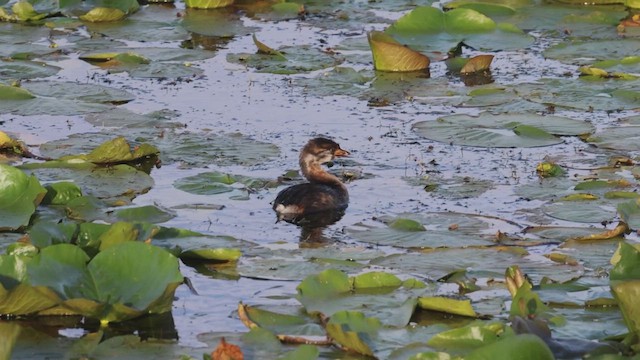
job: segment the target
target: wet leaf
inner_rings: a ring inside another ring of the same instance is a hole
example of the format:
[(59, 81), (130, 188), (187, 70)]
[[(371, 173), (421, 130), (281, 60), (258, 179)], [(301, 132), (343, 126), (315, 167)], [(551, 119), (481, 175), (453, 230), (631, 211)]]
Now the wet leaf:
[(389, 227), (396, 230), (412, 232), (413, 231), (426, 231), (426, 228), (422, 224), (417, 221), (410, 219), (398, 218), (389, 223)]
[(91, 22), (113, 22), (121, 20), (126, 16), (126, 13), (120, 9), (114, 8), (96, 7), (91, 10), (85, 14), (80, 16), (79, 18), (84, 21)]
[(82, 191), (75, 183), (66, 181), (58, 182), (44, 186), (47, 192), (41, 203), (47, 205), (64, 205), (72, 199), (82, 196)]
[(397, 277), (395, 275), (384, 272), (367, 272), (353, 277), (353, 285), (354, 289), (381, 288), (397, 288), (403, 285), (403, 282)]
[(547, 345), (538, 336), (527, 334), (510, 336), (477, 349), (467, 354), (464, 358), (469, 360), (492, 359), (504, 360), (516, 358), (526, 360), (553, 360), (554, 356)]
[(378, 319), (365, 317), (362, 313), (353, 311), (342, 311), (332, 315), (326, 326), (327, 333), (338, 343), (342, 346), (363, 355), (373, 356), (372, 344), (370, 339), (375, 337), (381, 325)]
[(279, 56), (260, 54), (227, 54), (227, 61), (254, 68), (259, 72), (277, 74), (296, 74), (309, 72), (323, 69), (341, 64), (342, 60), (313, 47), (307, 46), (291, 46), (279, 48), (278, 51), (284, 55), (286, 60)]
[(466, 326), (445, 331), (437, 334), (427, 341), (427, 344), (437, 349), (447, 350), (460, 349), (474, 349), (497, 341), (498, 337), (506, 331), (505, 325), (501, 323), (483, 323), (477, 321)]
[(275, 186), (277, 184), (274, 180), (253, 178), (248, 176), (231, 174), (218, 172), (207, 172), (177, 180), (174, 184), (176, 188), (189, 193), (201, 195), (214, 195), (229, 192), (243, 188), (252, 190)]
[(460, 70), (460, 74), (468, 74), (485, 71), (488, 71), (491, 65), (492, 61), (494, 57), (493, 55), (479, 55), (469, 59)]
[(418, 304), (421, 309), (446, 313), (455, 315), (473, 317), (477, 317), (477, 315), (471, 304), (471, 300), (463, 300), (444, 297), (419, 297)]
[(0, 100), (18, 100), (31, 99), (36, 97), (28, 91), (20, 87), (0, 84)]
[(45, 188), (41, 186), (37, 178), (33, 175), (29, 176), (17, 168), (8, 165), (0, 164), (0, 229), (7, 230), (13, 230), (28, 225), (31, 217), (47, 192)]
[(119, 221), (137, 222), (160, 223), (168, 221), (176, 216), (175, 212), (160, 207), (156, 205), (146, 205), (148, 206), (134, 207), (115, 211), (113, 215)]
[(374, 69), (381, 71), (402, 72), (417, 71), (424, 70), (429, 68), (430, 60), (427, 56), (417, 52), (399, 43), (389, 35), (379, 31), (372, 31), (367, 35), (373, 57)]
[(281, 57), (284, 61), (286, 58), (282, 53), (278, 51), (273, 49), (265, 44), (261, 42), (256, 38), (255, 34), (254, 33), (252, 37), (254, 42), (254, 43), (258, 49), (258, 53), (277, 56)]
[(224, 7), (228, 6), (234, 3), (235, 0), (186, 0), (185, 5), (190, 8), (205, 9), (212, 9)]
[(562, 143), (562, 139), (552, 135), (577, 135), (593, 132), (593, 127), (588, 123), (555, 116), (544, 116), (533, 114), (525, 114), (493, 115), (486, 113), (481, 113), (477, 118), (466, 115), (454, 115), (440, 118), (435, 121), (424, 121), (415, 123), (412, 128), (420, 135), (432, 140), (459, 145), (489, 147), (531, 147), (552, 145)]
[(35, 175), (43, 181), (57, 181), (61, 179), (68, 179), (81, 188), (84, 195), (96, 197), (102, 199), (115, 199), (121, 197), (132, 198), (149, 190), (154, 184), (153, 178), (146, 173), (126, 164), (119, 164), (107, 167), (100, 166), (87, 162), (48, 161), (43, 163), (33, 163), (22, 165), (21, 168), (27, 172)]

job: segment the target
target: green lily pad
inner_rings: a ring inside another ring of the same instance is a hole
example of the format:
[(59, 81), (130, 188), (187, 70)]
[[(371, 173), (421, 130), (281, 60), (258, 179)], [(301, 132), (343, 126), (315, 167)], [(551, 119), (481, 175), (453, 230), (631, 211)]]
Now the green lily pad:
[(132, 150), (131, 146), (124, 137), (118, 137), (101, 144), (86, 155), (73, 156), (73, 155), (61, 158), (64, 162), (79, 159), (85, 160), (95, 164), (104, 165), (140, 161), (145, 158), (159, 155), (159, 150), (152, 145), (145, 143), (135, 146)]
[(328, 335), (343, 346), (357, 353), (365, 355), (373, 356), (372, 344), (370, 342), (372, 337), (377, 336), (377, 331), (381, 325), (377, 318), (366, 318), (363, 313), (352, 311), (343, 311), (337, 313), (332, 316), (326, 326)]
[[(14, 60), (0, 59), (0, 80), (32, 79), (52, 76), (59, 72), (61, 68), (41, 62), (29, 60)], [(0, 98), (6, 99), (5, 95), (3, 94)], [(4, 93), (4, 86), (1, 86), (2, 92)]]
[(68, 303), (65, 305), (82, 314), (99, 319), (103, 322), (121, 321), (127, 319), (132, 315), (139, 316), (146, 313), (159, 313), (170, 311), (175, 289), (183, 281), (177, 258), (162, 249), (139, 242), (124, 242), (102, 251), (92, 259), (79, 287), (66, 288), (66, 294), (71, 299), (87, 299), (88, 301)]
[(160, 223), (168, 221), (176, 216), (175, 212), (165, 209), (157, 205), (146, 205), (148, 206), (133, 207), (114, 211), (113, 216), (120, 221), (137, 222)]
[(307, 46), (286, 47), (280, 48), (277, 50), (284, 55), (284, 59), (280, 55), (258, 54), (231, 54), (227, 55), (227, 61), (249, 67), (254, 68), (259, 72), (277, 74), (295, 74), (304, 73), (327, 68), (340, 64), (341, 60), (318, 49)]
[(42, 201), (47, 191), (33, 175), (29, 176), (17, 168), (8, 165), (0, 164), (0, 229), (5, 230), (11, 230), (20, 228), (29, 224), (30, 219), (39, 203)]
[(71, 180), (82, 189), (83, 194), (96, 197), (102, 199), (115, 199), (123, 197), (131, 199), (137, 195), (144, 193), (152, 187), (154, 183), (153, 179), (146, 173), (126, 164), (119, 164), (108, 167), (103, 167), (87, 162), (48, 161), (43, 163), (33, 163), (21, 165), (21, 168), (27, 172), (35, 175), (44, 181), (57, 181), (60, 179), (67, 179)]
[(536, 103), (549, 104), (559, 107), (587, 110), (621, 110), (637, 108), (640, 104), (640, 93), (637, 89), (640, 80), (620, 81), (611, 79), (607, 80), (589, 81), (582, 78), (576, 79), (541, 79), (535, 84), (520, 84), (514, 90), (525, 99)]
[(85, 14), (78, 17), (83, 21), (96, 23), (97, 22), (113, 22), (122, 20), (126, 15), (126, 13), (119, 9), (115, 8), (95, 7)]
[(420, 135), (433, 140), (458, 145), (488, 147), (532, 147), (552, 145), (562, 143), (562, 139), (553, 135), (578, 135), (593, 132), (593, 127), (588, 123), (555, 116), (543, 116), (535, 114), (524, 114), (492, 115), (488, 113), (481, 113), (478, 117), (473, 117), (466, 115), (454, 115), (441, 118), (435, 121), (426, 121), (415, 123), (412, 128)]
[(515, 49), (527, 46), (532, 42), (532, 38), (511, 24), (499, 24), (485, 15), (470, 8), (457, 8), (446, 12), (430, 6), (422, 6), (416, 8), (396, 21), (386, 31), (400, 42), (413, 47), (418, 50), (446, 52), (462, 41), (476, 49), (487, 50), (506, 50)]
[(432, 279), (439, 279), (455, 271), (466, 269), (469, 276), (489, 278), (502, 277), (506, 267), (516, 264), (535, 282), (547, 277), (562, 282), (576, 278), (583, 274), (583, 267), (579, 265), (568, 265), (555, 263), (548, 259), (540, 256), (529, 256), (522, 248), (512, 247), (490, 247), (488, 248), (466, 248), (436, 249), (423, 253), (393, 254), (372, 260), (369, 264), (383, 266), (407, 273), (420, 273)]
[(381, 71), (390, 71), (394, 72), (413, 71), (420, 71), (428, 69), (430, 63), (430, 59), (424, 55), (408, 48), (398, 42), (389, 35), (385, 33), (377, 31), (373, 31), (367, 34), (373, 57), (374, 69)]
[(237, 190), (239, 185), (251, 189), (258, 189), (277, 186), (277, 182), (267, 179), (258, 179), (247, 176), (230, 174), (217, 172), (208, 172), (180, 179), (175, 182), (174, 186), (178, 189), (189, 193), (201, 195), (212, 195), (230, 192)]
[(554, 218), (570, 221), (584, 223), (599, 223), (606, 222), (615, 218), (616, 214), (615, 204), (599, 200), (591, 201), (570, 201), (561, 199), (550, 204), (542, 206), (542, 209), (545, 214)]
[(298, 294), (297, 299), (302, 303), (309, 314), (320, 313), (326, 316), (331, 316), (336, 313), (345, 310), (362, 312), (367, 316), (375, 316), (382, 324), (398, 327), (406, 326), (411, 318), (418, 300), (417, 295), (429, 290), (422, 288), (404, 288), (401, 281), (391, 274), (382, 275), (378, 272), (362, 274), (349, 280), (343, 272), (333, 269), (329, 269), (314, 275), (308, 276), (297, 286)]
[(75, 184), (67, 181), (57, 182), (46, 186), (47, 193), (41, 202), (45, 205), (64, 205), (72, 199), (82, 196), (82, 192), (80, 188)]
[(551, 360), (555, 358), (553, 354), (549, 348), (541, 338), (535, 335), (527, 334), (510, 336), (477, 349), (466, 355), (465, 359), (473, 360), (488, 359), (496, 359), (503, 360), (512, 359), (515, 357), (525, 360), (532, 360), (536, 359), (545, 360)]
[(402, 214), (396, 218), (383, 217), (380, 219), (389, 225), (385, 229), (378, 226), (359, 225), (348, 228), (349, 233), (360, 241), (380, 245), (387, 245), (406, 248), (427, 248), (450, 247), (485, 246), (494, 244), (497, 223), (501, 224), (500, 230), (504, 232), (518, 231), (517, 227), (499, 219), (460, 213), (429, 213), (427, 214)]
[(586, 141), (602, 148), (624, 151), (637, 151), (640, 147), (638, 140), (640, 136), (640, 126), (627, 126), (621, 127), (617, 126), (617, 127), (606, 128), (592, 135), (586, 139)]
[(622, 39), (595, 41), (591, 40), (587, 41), (582, 41), (564, 42), (548, 48), (544, 53), (545, 57), (571, 63), (575, 63), (579, 62), (582, 65), (600, 60), (617, 59), (638, 55), (633, 49), (640, 47), (640, 40), (631, 38)]

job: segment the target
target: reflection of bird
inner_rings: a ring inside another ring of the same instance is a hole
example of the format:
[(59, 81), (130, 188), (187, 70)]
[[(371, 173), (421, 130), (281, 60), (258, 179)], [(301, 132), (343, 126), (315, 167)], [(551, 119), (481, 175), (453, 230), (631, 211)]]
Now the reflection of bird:
[(349, 155), (348, 151), (344, 150), (334, 141), (324, 138), (314, 138), (307, 143), (300, 152), (299, 161), (302, 174), (309, 182), (288, 187), (279, 193), (273, 203), (273, 208), (277, 215), (277, 221), (285, 221), (303, 226), (323, 226), (328, 225), (340, 219), (348, 205), (349, 199), (346, 187), (339, 179), (322, 168), (322, 164), (329, 162), (335, 158)]

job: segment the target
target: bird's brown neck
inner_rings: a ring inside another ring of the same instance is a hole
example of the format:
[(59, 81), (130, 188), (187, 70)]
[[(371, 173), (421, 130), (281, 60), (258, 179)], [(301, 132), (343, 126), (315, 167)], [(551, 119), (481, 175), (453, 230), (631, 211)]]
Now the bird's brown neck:
[(300, 165), (301, 171), (303, 175), (309, 182), (314, 183), (320, 183), (337, 186), (343, 188), (344, 188), (344, 184), (340, 180), (339, 178), (333, 175), (325, 170), (320, 163), (312, 159), (311, 160), (308, 154), (307, 157), (303, 156), (300, 157)]

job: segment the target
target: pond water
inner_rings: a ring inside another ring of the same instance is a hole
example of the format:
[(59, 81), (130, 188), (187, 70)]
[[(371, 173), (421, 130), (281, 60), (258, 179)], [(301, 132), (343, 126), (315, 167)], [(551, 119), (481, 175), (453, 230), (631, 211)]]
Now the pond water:
[[(43, 55), (44, 62), (62, 69), (48, 78), (52, 86), (61, 82), (100, 85), (129, 91), (136, 99), (116, 106), (140, 115), (168, 109), (175, 115), (170, 120), (181, 124), (180, 132), (207, 137), (239, 133), (253, 140), (276, 145), (280, 152), (252, 165), (208, 163), (189, 166), (189, 152), (176, 155), (183, 159), (152, 169), (153, 187), (133, 200), (132, 206), (157, 205), (173, 210), (176, 216), (162, 225), (214, 235), (231, 236), (281, 254), (316, 247), (348, 252), (381, 251), (379, 256), (413, 251), (353, 233), (353, 228), (382, 227), (380, 219), (406, 214), (429, 218), (431, 213), (452, 212), (496, 218), (481, 232), (486, 236), (500, 232), (525, 237), (520, 231), (529, 226), (559, 226), (606, 229), (599, 223), (618, 220), (614, 204), (603, 204), (609, 215), (584, 222), (572, 221), (573, 209), (559, 210), (560, 216), (545, 208), (553, 197), (523, 195), (520, 187), (542, 183), (535, 166), (544, 161), (554, 161), (566, 168), (570, 185), (559, 185), (557, 194), (571, 190), (572, 179), (597, 178), (600, 173), (591, 171), (605, 166), (612, 156), (637, 157), (636, 149), (609, 151), (572, 136), (562, 136), (560, 145), (506, 148), (460, 146), (454, 142), (435, 142), (412, 129), (417, 123), (460, 114), (477, 115), (484, 111), (511, 114), (524, 112), (565, 117), (588, 123), (599, 133), (633, 115), (640, 106), (639, 97), (618, 111), (596, 105), (589, 110), (590, 99), (576, 99), (576, 107), (567, 106), (564, 98), (558, 104), (534, 97), (557, 91), (567, 96), (590, 83), (570, 85), (578, 80), (580, 60), (562, 61), (547, 58), (545, 50), (557, 44), (596, 40), (578, 35), (606, 25), (587, 22), (565, 22), (555, 26), (527, 27), (529, 19), (518, 19), (533, 42), (525, 47), (492, 52), (491, 84), (467, 88), (459, 75), (448, 73), (445, 62), (432, 61), (429, 79), (414, 75), (374, 73), (366, 40), (366, 30), (383, 29), (412, 6), (387, 7), (371, 2), (371, 10), (357, 16), (360, 3), (352, 5), (349, 22), (337, 22), (326, 8), (310, 2), (307, 17), (279, 21), (246, 15), (240, 7), (223, 14), (240, 13), (232, 25), (254, 30), (236, 32), (221, 49), (211, 50), (204, 60), (179, 60), (203, 71), (195, 77), (138, 78), (126, 72), (110, 72), (80, 59), (75, 44), (98, 34), (124, 43), (130, 48), (177, 48), (182, 41), (198, 36), (180, 29), (174, 38), (143, 40), (134, 35), (137, 30), (118, 30), (117, 22), (111, 28), (94, 25), (49, 34), (64, 51), (64, 56)], [(183, 284), (176, 291), (171, 318), (179, 341), (164, 346), (104, 354), (121, 358), (152, 354), (160, 358), (174, 358), (183, 353), (200, 359), (202, 353), (211, 353), (220, 335), (237, 336), (247, 330), (235, 313), (239, 302), (276, 307), (299, 306), (294, 297), (301, 276), (276, 274), (271, 280), (264, 264), (252, 274), (229, 275), (215, 267), (180, 265), (182, 274), (190, 279), (196, 294)], [(297, 167), (298, 150), (312, 137), (331, 137), (352, 155), (332, 166), (331, 171), (346, 176), (351, 201), (343, 219), (323, 230), (323, 243), (311, 243), (301, 238), (301, 228), (276, 220), (270, 204), (282, 186), (248, 191), (239, 184), (236, 191), (214, 195), (199, 195), (176, 189), (176, 181), (211, 170), (272, 180)], [(228, 55), (256, 52), (252, 34), (273, 48), (308, 45), (324, 50), (335, 49), (345, 61), (340, 65), (364, 72), (365, 80), (344, 90), (343, 84), (318, 81), (331, 76), (329, 67), (286, 75), (259, 72), (253, 67), (229, 61)], [(87, 122), (86, 115), (28, 115), (6, 111), (0, 115), (0, 129), (21, 140), (37, 152), (39, 145), (74, 135), (98, 132), (127, 136), (129, 130), (108, 123)], [(14, 358), (61, 358), (72, 347), (75, 340), (96, 329), (94, 325), (54, 325), (52, 338), (22, 336), (14, 347)], [(146, 5), (128, 22), (169, 18), (185, 12), (183, 3), (174, 6)], [(485, 98), (469, 96), (470, 90), (506, 88), (507, 97)], [(527, 249), (535, 255), (552, 253), (563, 238)], [(621, 9), (589, 9), (566, 6), (563, 11), (589, 14), (597, 10), (618, 15)], [(381, 265), (398, 274), (429, 280), (428, 274)], [(544, 84), (544, 78), (561, 79), (566, 89)], [(510, 296), (502, 289), (486, 297), (505, 301)], [(488, 129), (496, 135), (515, 136), (510, 128)], [(159, 136), (172, 136), (174, 130), (159, 127), (151, 132)], [(610, 243), (602, 249), (604, 260), (615, 250), (616, 243)], [(88, 48), (95, 52), (113, 52), (103, 44)], [(619, 315), (613, 317), (614, 329), (624, 329)], [(614, 26), (608, 25), (609, 38), (618, 39)], [(594, 98), (612, 95), (595, 91), (587, 95)], [(383, 98), (389, 101), (387, 106), (370, 106)], [(488, 52), (465, 50), (465, 56)], [(611, 267), (606, 262), (585, 268)], [(16, 25), (15, 31), (37, 31)], [(424, 223), (429, 232), (439, 225)], [(577, 248), (572, 255), (584, 262)], [(578, 317), (577, 327), (587, 321)], [(594, 55), (595, 60), (609, 59)], [(231, 197), (240, 194), (242, 201)]]

